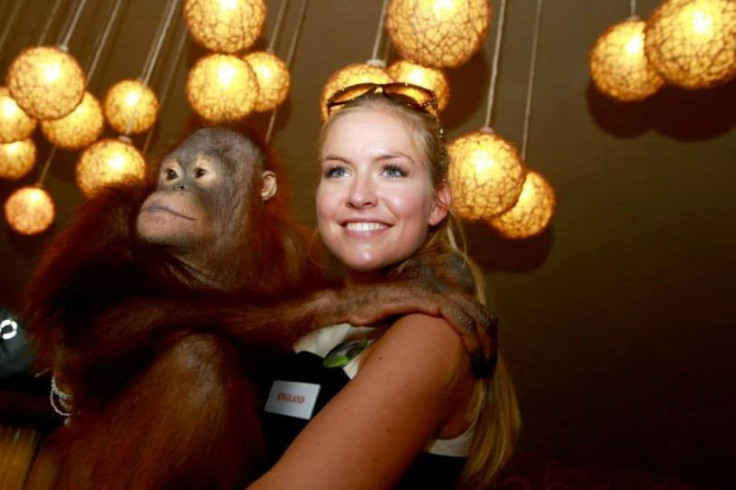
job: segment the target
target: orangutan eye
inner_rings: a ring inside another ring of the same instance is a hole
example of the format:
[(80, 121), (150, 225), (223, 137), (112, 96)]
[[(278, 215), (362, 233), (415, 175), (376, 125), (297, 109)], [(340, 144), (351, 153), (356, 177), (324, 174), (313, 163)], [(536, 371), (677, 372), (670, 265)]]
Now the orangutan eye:
[(203, 168), (196, 168), (195, 171), (195, 178), (199, 178), (202, 177), (207, 174), (207, 170)]
[(164, 179), (168, 181), (176, 179), (178, 176), (177, 172), (174, 169), (170, 168), (166, 168), (168, 169), (164, 169)]

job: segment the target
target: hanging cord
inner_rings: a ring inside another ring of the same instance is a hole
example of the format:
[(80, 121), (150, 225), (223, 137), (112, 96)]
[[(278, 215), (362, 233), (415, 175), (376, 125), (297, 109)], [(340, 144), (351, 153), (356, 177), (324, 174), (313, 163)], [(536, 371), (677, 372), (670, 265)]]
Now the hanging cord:
[(271, 40), (267, 49), (268, 53), (273, 53), (275, 48), (276, 43), (281, 29), (283, 24), (285, 14), (288, 6), (289, 0), (282, 0), (279, 10), (276, 23), (272, 35)]
[(388, 2), (387, 0), (384, 0), (382, 6), (381, 13), (375, 39), (371, 60), (378, 59), (378, 53), (380, 48), (380, 44), (382, 39), (382, 35), (384, 30), (384, 25)]
[(630, 16), (636, 16), (637, 5), (636, 4), (636, 0), (630, 0)]
[[(162, 91), (159, 100), (159, 108), (163, 107), (168, 97), (176, 70), (172, 69), (167, 72), (166, 78), (162, 86)], [(184, 48), (187, 37), (187, 30), (183, 27), (179, 33), (179, 37), (176, 44), (172, 59), (176, 62), (180, 59)], [(142, 151), (142, 154), (146, 154), (150, 145), (154, 132), (155, 124), (148, 132)]]
[[(290, 70), (300, 34), (302, 29), (308, 4), (308, 0), (303, 0), (301, 6), (298, 19), (298, 22), (293, 33), (289, 50), (285, 62), (288, 70)], [(278, 111), (278, 107), (275, 107), (271, 114), (267, 131), (265, 137), (265, 143), (269, 142), (275, 123), (276, 118)]]
[[(50, 14), (39, 38), (38, 44), (39, 46), (44, 44), (49, 31), (52, 24), (58, 13), (62, 0), (56, 0), (53, 6)], [(19, 4), (24, 2), (18, 1)]]
[(521, 160), (525, 162), (530, 120), (534, 84), (535, 80), (536, 62), (538, 47), (539, 32), (540, 30), (543, 0), (537, 0), (536, 12), (532, 45), (532, 52), (531, 54), (526, 101), (521, 149)]
[(36, 183), (37, 186), (42, 187), (47, 174), (51, 163), (56, 153), (57, 148), (54, 144), (50, 150), (46, 160), (43, 166), (38, 180)]
[(93, 57), (87, 70), (87, 85), (95, 72), (99, 62), (101, 54), (105, 47), (112, 29), (117, 19), (123, 0), (116, 0), (100, 37)]
[(63, 35), (56, 44), (64, 48), (68, 48), (68, 44), (75, 29), (82, 12), (86, 4), (87, 0), (80, 0), (72, 16), (67, 25), (63, 31)]
[(484, 128), (490, 128), (490, 126), (494, 104), (496, 85), (500, 54), (500, 48), (503, 35), (505, 20), (506, 0), (501, 0), (499, 14), (499, 22), (497, 30), (497, 34), (495, 43), (491, 77), (489, 88), (487, 112), (485, 121)]
[[(175, 12), (181, 0), (169, 0), (166, 11), (159, 24), (152, 47), (148, 54), (142, 73), (141, 80), (141, 90), (139, 94), (139, 102), (143, 91), (148, 85), (162, 47), (163, 42), (167, 34)], [(133, 124), (137, 116), (138, 110), (140, 106), (140, 102), (137, 104), (127, 122), (124, 134), (127, 137), (130, 133)]]
[(20, 6), (24, 3), (21, 1), (17, 1), (13, 3), (13, 7), (10, 14), (7, 17), (7, 22), (4, 30), (0, 38), (0, 52), (2, 52), (3, 47), (11, 29), (11, 27), (15, 25), (15, 20), (20, 10)]

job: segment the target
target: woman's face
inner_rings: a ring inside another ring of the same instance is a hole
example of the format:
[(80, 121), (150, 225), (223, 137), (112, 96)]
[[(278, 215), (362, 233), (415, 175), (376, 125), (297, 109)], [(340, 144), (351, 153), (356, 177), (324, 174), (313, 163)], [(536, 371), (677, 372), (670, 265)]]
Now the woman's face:
[(429, 172), (423, 153), (408, 130), (389, 114), (381, 110), (362, 109), (341, 115), (331, 123), (323, 143), (321, 164), (322, 176), (317, 192), (316, 205), (319, 231), (326, 246), (353, 274), (370, 273), (408, 258), (420, 248), (427, 238), (429, 226), (438, 224), (445, 218), (449, 204), (449, 191), (445, 185), (435, 193), (431, 185)]

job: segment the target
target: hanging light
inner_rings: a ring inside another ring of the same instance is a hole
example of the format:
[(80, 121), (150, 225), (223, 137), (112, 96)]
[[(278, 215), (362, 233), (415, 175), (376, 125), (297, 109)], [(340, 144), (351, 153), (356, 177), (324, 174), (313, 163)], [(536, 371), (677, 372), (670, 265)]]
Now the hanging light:
[(0, 87), (0, 143), (8, 143), (29, 138), (36, 127), (37, 121), (26, 114), (17, 104), (11, 96), (7, 87)]
[(266, 15), (266, 3), (262, 0), (186, 0), (184, 7), (184, 17), (189, 30), (195, 41), (213, 51), (223, 53), (234, 53), (245, 49), (252, 45), (261, 34)]
[(254, 109), (259, 90), (256, 75), (247, 63), (236, 56), (220, 54), (211, 54), (200, 59), (191, 69), (187, 78), (186, 89), (187, 98), (193, 110), (202, 117), (213, 122), (234, 121), (241, 120)]
[(736, 2), (732, 0), (666, 0), (653, 12), (647, 21), (645, 32), (645, 52), (651, 64), (668, 83), (689, 89), (705, 88), (727, 82), (736, 76)]
[(121, 133), (128, 134), (137, 134), (148, 130), (155, 123), (158, 111), (158, 99), (154, 92), (140, 80), (122, 80), (111, 87), (106, 94), (103, 103), (103, 111), (106, 119), (112, 128)]
[(522, 190), (516, 203), (511, 209), (500, 215), (488, 220), (489, 224), (503, 236), (507, 238), (528, 238), (540, 234), (548, 225), (554, 213), (556, 202), (553, 188), (539, 173), (529, 170), (526, 175)]
[(7, 85), (11, 95), (20, 107), (30, 116), (39, 119), (57, 119), (70, 113), (82, 99), (85, 85), (84, 74), (76, 59), (60, 47), (38, 46), (25, 49), (11, 63), (7, 77)]
[(480, 48), (489, 27), (491, 8), (488, 0), (392, 0), (389, 6), (386, 19), (387, 30), (396, 48), (403, 58), (422, 65), (439, 68), (461, 66)]
[(27, 139), (8, 143), (0, 144), (0, 178), (7, 179), (19, 179), (26, 175), (33, 168), (37, 155), (36, 147), (32, 139)]
[(645, 22), (635, 17), (608, 28), (595, 42), (590, 55), (590, 73), (595, 86), (604, 94), (622, 101), (636, 101), (641, 100), (657, 92), (665, 82), (650, 65), (644, 53), (644, 34)]
[(331, 75), (323, 87), (320, 99), (320, 107), (323, 120), (327, 119), (327, 115), (326, 103), (333, 94), (342, 88), (356, 84), (363, 83), (374, 83), (383, 84), (393, 81), (389, 74), (386, 72), (384, 63), (380, 60), (372, 59), (364, 63), (356, 63), (350, 64), (338, 70)]
[(90, 197), (106, 186), (111, 185), (142, 181), (145, 176), (145, 162), (142, 156), (126, 136), (115, 139), (109, 138), (98, 141), (84, 151), (78, 161), (76, 169), (76, 182), (85, 195)]
[(30, 186), (21, 188), (12, 193), (5, 202), (4, 207), (4, 211), (5, 217), (11, 228), (17, 232), (26, 235), (34, 235), (42, 232), (48, 228), (53, 222), (55, 215), (55, 205), (50, 195), (43, 188), (36, 186)]
[(254, 72), (257, 78), (258, 90), (258, 97), (255, 104), (254, 110), (260, 112), (264, 112), (272, 110), (278, 106), (285, 100), (289, 93), (290, 83), (290, 74), (286, 63), (273, 53), (266, 51), (256, 51), (245, 56), (244, 59), (250, 66)]
[(398, 60), (388, 67), (386, 71), (393, 80), (397, 82), (404, 82), (423, 87), (433, 92), (437, 100), (439, 110), (441, 111), (445, 109), (448, 103), (450, 94), (449, 83), (443, 70), (423, 66), (404, 60)]
[(517, 150), (512, 144), (496, 134), (489, 127), (480, 130), (464, 134), (448, 145), (448, 152), (450, 156), (449, 181), (452, 192), (454, 210), (461, 217), (470, 220), (488, 219), (509, 210), (515, 203), (522, 189), (525, 176), (525, 169)]
[(88, 146), (99, 138), (104, 128), (104, 121), (101, 104), (90, 92), (85, 92), (81, 103), (68, 115), (55, 120), (42, 121), (41, 126), (42, 131), (47, 140), (56, 146), (68, 150), (79, 150)]

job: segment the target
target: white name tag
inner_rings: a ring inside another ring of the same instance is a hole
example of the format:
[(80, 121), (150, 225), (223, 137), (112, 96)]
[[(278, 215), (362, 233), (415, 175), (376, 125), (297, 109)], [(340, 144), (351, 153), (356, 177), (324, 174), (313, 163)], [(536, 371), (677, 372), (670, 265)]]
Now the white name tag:
[(321, 387), (317, 384), (291, 381), (275, 380), (270, 391), (264, 410), (267, 412), (299, 418), (307, 420), (311, 419), (319, 391)]

